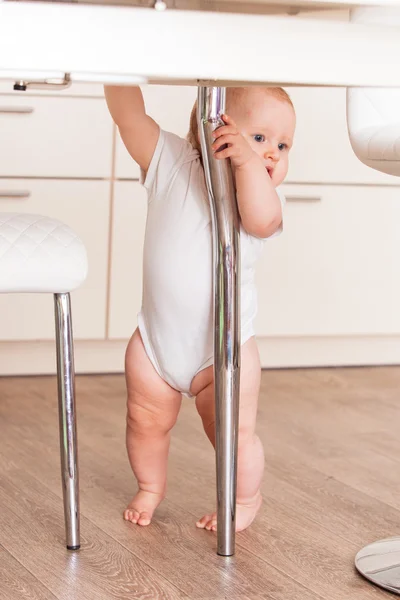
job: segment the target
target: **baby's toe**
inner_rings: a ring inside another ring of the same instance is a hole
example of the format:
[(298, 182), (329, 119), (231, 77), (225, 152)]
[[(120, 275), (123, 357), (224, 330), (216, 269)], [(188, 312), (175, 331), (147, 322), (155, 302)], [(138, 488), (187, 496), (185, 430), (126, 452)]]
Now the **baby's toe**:
[(151, 521), (151, 517), (150, 516), (147, 512), (144, 511), (140, 513), (140, 516), (138, 520), (137, 519), (137, 524), (142, 525), (140, 526), (145, 526), (149, 525)]
[(201, 528), (207, 528), (207, 524), (213, 519), (213, 515), (211, 514), (210, 514), (202, 517), (200, 520), (196, 522), (196, 527)]
[(211, 530), (215, 531), (216, 530), (217, 522), (215, 518), (211, 518), (206, 525), (205, 529), (209, 531)]
[(133, 509), (126, 509), (124, 513), (124, 519), (131, 522), (135, 524), (137, 523), (139, 518), (140, 518), (140, 514), (137, 510)]

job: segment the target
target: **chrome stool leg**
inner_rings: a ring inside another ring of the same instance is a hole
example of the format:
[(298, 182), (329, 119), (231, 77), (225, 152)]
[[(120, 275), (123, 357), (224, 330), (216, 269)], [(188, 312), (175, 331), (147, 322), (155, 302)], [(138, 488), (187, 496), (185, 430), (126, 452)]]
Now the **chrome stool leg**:
[(61, 465), (65, 521), (67, 544), (67, 550), (78, 550), (80, 546), (79, 485), (77, 455), (77, 442), (75, 396), (73, 340), (70, 304), (70, 296), (68, 292), (64, 294), (54, 294), (57, 362), (58, 395)]
[(357, 555), (355, 561), (355, 565), (360, 574), (376, 585), (400, 596), (400, 537), (394, 537), (392, 538), (374, 542), (360, 550)]
[(198, 123), (204, 169), (212, 215), (214, 246), (214, 368), (216, 415), (216, 457), (217, 479), (217, 554), (230, 557), (235, 551), (235, 529), (238, 429), (240, 369), (240, 314), (239, 291), (240, 274), (239, 219), (231, 168), (228, 160), (221, 161), (214, 158), (211, 146), (213, 142), (212, 131), (223, 124), (221, 117), (225, 109), (225, 88), (215, 87), (198, 87)]

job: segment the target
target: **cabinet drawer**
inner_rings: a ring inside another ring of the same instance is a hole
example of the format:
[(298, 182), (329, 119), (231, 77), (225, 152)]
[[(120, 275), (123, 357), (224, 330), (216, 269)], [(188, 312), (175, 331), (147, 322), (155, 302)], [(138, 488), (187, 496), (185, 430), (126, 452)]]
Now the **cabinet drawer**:
[(290, 163), (287, 181), (307, 183), (350, 183), (354, 184), (373, 183), (399, 185), (399, 178), (381, 173), (370, 168), (359, 161), (352, 151), (347, 131), (346, 110), (346, 88), (294, 88), (286, 88), (296, 109), (297, 123), (294, 144), (290, 154)]
[[(71, 226), (83, 240), (88, 252), (89, 272), (86, 282), (77, 290), (71, 293), (74, 334), (76, 339), (101, 339), (105, 337), (108, 254), (108, 242), (110, 183), (100, 181), (57, 181), (0, 179), (0, 211), (6, 212), (36, 213), (56, 218)], [(0, 294), (0, 340), (41, 340), (54, 338), (54, 316), (53, 299), (51, 294)]]
[(106, 178), (111, 176), (112, 154), (112, 122), (106, 107), (104, 99), (67, 97), (0, 95), (0, 177), (60, 177), (83, 178)]
[(137, 315), (141, 307), (142, 291), (142, 273), (143, 247), (147, 209), (147, 197), (146, 190), (137, 182), (116, 182), (114, 190), (114, 211), (112, 239), (112, 251), (110, 293), (109, 337), (113, 339), (125, 339), (130, 337), (137, 325)]
[(282, 186), (287, 198), (283, 234), (266, 242), (263, 255), (257, 267), (257, 279), (259, 294), (259, 311), (256, 323), (256, 333), (261, 336), (283, 336), (379, 334), (393, 335), (400, 333), (400, 188), (384, 188), (333, 186), (312, 186), (287, 185)]
[[(189, 129), (189, 119), (192, 108), (197, 96), (197, 88), (193, 86), (156, 86), (152, 85), (141, 87), (142, 90), (147, 113), (159, 124), (162, 129), (172, 132), (185, 138)], [(139, 167), (133, 160), (128, 153), (118, 133), (117, 135), (116, 156), (116, 178), (123, 179), (139, 179)]]

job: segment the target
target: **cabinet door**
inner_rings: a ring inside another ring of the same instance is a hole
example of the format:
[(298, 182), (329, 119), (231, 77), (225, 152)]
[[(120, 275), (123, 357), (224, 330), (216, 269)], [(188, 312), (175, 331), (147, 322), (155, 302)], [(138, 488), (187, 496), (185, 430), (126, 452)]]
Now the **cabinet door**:
[[(7, 212), (36, 213), (56, 218), (72, 227), (82, 239), (88, 251), (89, 271), (87, 280), (79, 289), (71, 293), (74, 335), (76, 339), (105, 339), (106, 313), (110, 184), (102, 181), (63, 181), (2, 179), (0, 183), (0, 211)], [(42, 340), (54, 338), (54, 311), (52, 294), (0, 294), (0, 340)], [(27, 192), (27, 197), (15, 198), (7, 196), (7, 192)]]
[(261, 336), (295, 336), (381, 334), (391, 335), (400, 333), (400, 188), (377, 188), (367, 187), (284, 185), (287, 200), (283, 234), (265, 242), (264, 253), (257, 267), (257, 279), (259, 294), (259, 311), (256, 323), (256, 333)]
[(293, 147), (290, 154), (290, 164), (287, 182), (316, 183), (379, 183), (399, 185), (399, 178), (378, 172), (364, 165), (353, 153), (348, 136), (346, 116), (346, 88), (294, 88), (286, 88), (295, 106), (297, 118), (296, 133)]
[[(147, 112), (160, 126), (164, 130), (170, 131), (185, 138), (189, 129), (189, 119), (192, 108), (197, 96), (197, 88), (193, 86), (144, 86), (142, 90)], [(133, 160), (128, 153), (117, 132), (115, 177), (121, 179), (139, 179), (139, 167)]]
[(147, 195), (145, 189), (137, 182), (116, 182), (114, 190), (114, 202), (112, 240), (110, 290), (109, 338), (114, 339), (120, 338), (125, 339), (130, 337), (137, 325), (137, 315), (141, 307), (142, 291), (142, 274), (143, 246), (147, 208)]
[(91, 98), (44, 96), (26, 96), (0, 95), (0, 177), (59, 177), (82, 178), (107, 178), (111, 177), (112, 155), (112, 121), (103, 98)]

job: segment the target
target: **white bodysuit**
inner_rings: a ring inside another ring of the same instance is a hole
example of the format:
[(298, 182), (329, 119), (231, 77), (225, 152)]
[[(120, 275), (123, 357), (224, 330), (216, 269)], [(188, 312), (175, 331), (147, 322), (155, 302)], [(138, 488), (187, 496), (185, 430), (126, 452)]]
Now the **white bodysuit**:
[[(146, 352), (159, 375), (174, 388), (190, 397), (191, 382), (197, 373), (213, 363), (213, 278), (211, 214), (203, 169), (198, 151), (194, 149), (189, 142), (171, 133), (160, 130), (158, 142), (143, 183), (148, 193), (148, 209), (144, 248), (143, 271), (143, 297), (141, 311), (138, 316), (138, 325)], [(257, 311), (257, 298), (254, 277), (254, 265), (262, 250), (264, 240), (251, 236), (241, 227), (240, 243), (241, 259), (241, 345), (254, 335), (253, 321)], [(285, 198), (279, 193), (282, 204)]]

